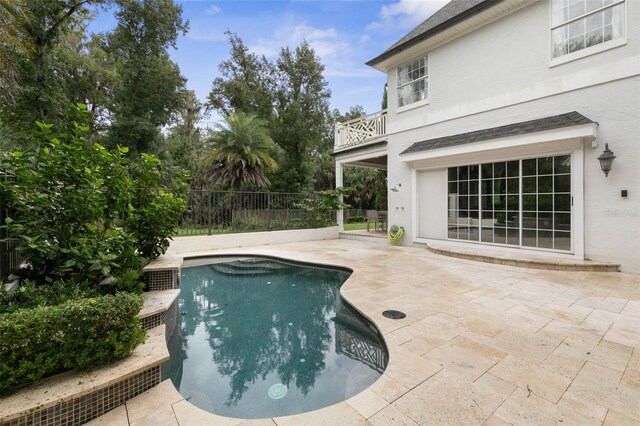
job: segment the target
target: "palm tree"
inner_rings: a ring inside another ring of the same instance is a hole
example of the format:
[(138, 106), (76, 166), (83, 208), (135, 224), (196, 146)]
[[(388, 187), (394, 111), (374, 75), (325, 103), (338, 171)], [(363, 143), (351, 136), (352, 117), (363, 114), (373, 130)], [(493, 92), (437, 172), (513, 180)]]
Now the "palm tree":
[(226, 125), (218, 125), (218, 130), (212, 137), (212, 150), (203, 156), (200, 162), (202, 177), (207, 182), (219, 185), (231, 186), (235, 190), (239, 190), (242, 186), (269, 187), (271, 183), (265, 175), (276, 170), (277, 164), (272, 156), (275, 146), (264, 121), (254, 115), (237, 112), (226, 118)]

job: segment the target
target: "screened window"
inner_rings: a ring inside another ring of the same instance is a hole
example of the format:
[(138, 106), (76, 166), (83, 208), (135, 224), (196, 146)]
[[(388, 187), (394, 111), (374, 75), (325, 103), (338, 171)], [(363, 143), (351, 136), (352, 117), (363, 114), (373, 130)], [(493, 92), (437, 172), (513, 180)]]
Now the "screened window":
[(461, 166), (448, 168), (448, 238), (453, 239), (522, 247), (530, 247), (566, 251), (571, 250), (571, 155), (558, 156)]
[(411, 61), (397, 68), (397, 80), (398, 108), (416, 102), (427, 99), (428, 83), (428, 74), (427, 57), (425, 56)]
[(609, 41), (624, 37), (625, 31), (625, 0), (552, 0), (552, 25), (551, 29), (552, 41), (552, 59)]

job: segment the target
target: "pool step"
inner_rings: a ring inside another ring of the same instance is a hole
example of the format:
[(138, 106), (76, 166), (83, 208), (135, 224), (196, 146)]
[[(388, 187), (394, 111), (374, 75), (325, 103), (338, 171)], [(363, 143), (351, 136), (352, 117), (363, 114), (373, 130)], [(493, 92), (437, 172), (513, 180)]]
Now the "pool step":
[(266, 259), (264, 260), (239, 260), (226, 263), (209, 265), (209, 268), (214, 271), (225, 275), (244, 276), (271, 274), (277, 273), (284, 270), (290, 269), (290, 266), (276, 263)]
[(240, 270), (250, 270), (258, 268), (273, 270), (281, 270), (288, 269), (292, 266), (282, 264), (280, 263), (276, 263), (268, 259), (248, 259), (244, 260), (237, 260), (222, 264), (230, 268)]
[(229, 267), (225, 264), (219, 265), (210, 265), (209, 268), (213, 271), (224, 275), (237, 276), (249, 276), (269, 274), (273, 272), (268, 270), (259, 268), (248, 270), (250, 269), (240, 270)]
[(221, 264), (219, 265), (209, 265), (210, 269), (214, 271), (225, 275), (244, 276), (249, 276), (271, 274), (275, 274), (281, 271), (280, 269), (274, 269), (263, 267), (243, 268), (239, 269), (231, 267), (227, 264)]

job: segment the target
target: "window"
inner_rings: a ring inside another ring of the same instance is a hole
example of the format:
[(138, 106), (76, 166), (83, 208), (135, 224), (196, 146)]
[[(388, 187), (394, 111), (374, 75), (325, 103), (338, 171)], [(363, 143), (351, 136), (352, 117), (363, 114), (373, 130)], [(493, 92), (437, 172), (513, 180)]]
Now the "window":
[(481, 164), (482, 179), (481, 184), (482, 196), (481, 201), (482, 217), (481, 242), (520, 246), (519, 225), (520, 209), (519, 190), (520, 168), (519, 161), (515, 161)]
[(453, 239), (522, 247), (529, 247), (565, 251), (571, 251), (571, 155), (556, 156), (453, 167), (448, 169), (448, 238)]
[(522, 219), (522, 246), (564, 250), (570, 250), (571, 246), (571, 156), (559, 156), (522, 160), (522, 202), (523, 206)]
[(398, 108), (416, 102), (427, 99), (428, 83), (427, 81), (428, 77), (427, 56), (413, 60), (397, 68), (397, 80)]
[(606, 42), (624, 37), (625, 31), (625, 0), (552, 0), (552, 20), (551, 24), (552, 58), (556, 58), (568, 54)]

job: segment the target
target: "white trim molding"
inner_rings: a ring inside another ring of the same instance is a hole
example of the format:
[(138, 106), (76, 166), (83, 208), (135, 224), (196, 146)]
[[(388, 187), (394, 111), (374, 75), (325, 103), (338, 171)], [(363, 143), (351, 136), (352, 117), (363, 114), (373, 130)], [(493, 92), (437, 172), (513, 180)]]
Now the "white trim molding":
[(570, 141), (570, 146), (575, 145), (577, 140), (586, 140), (590, 142), (596, 139), (597, 133), (597, 125), (596, 123), (568, 127), (546, 131), (477, 142), (466, 144), (405, 154), (400, 156), (402, 162), (407, 163), (414, 166), (418, 165), (422, 167), (430, 160), (463, 155), (485, 153), (489, 151), (513, 149), (514, 148), (551, 143), (553, 146), (547, 147), (556, 150), (561, 150), (564, 145), (559, 142), (564, 141)]

